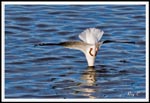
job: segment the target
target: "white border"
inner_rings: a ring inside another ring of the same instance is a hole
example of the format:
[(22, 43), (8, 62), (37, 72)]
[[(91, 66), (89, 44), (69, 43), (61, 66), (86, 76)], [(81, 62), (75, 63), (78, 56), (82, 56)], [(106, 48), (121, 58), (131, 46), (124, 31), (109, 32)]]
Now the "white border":
[(149, 100), (149, 3), (147, 3), (146, 6), (146, 22), (145, 20), (146, 24), (146, 55), (145, 60), (146, 58), (145, 62), (146, 60), (146, 82), (145, 80), (146, 84), (146, 92), (147, 90), (146, 95), (146, 99)]
[[(2, 31), (2, 63), (2, 70), (1, 74), (2, 78), (2, 101), (9, 102), (22, 102), (20, 101), (29, 102), (67, 102), (73, 102), (77, 101), (84, 102), (116, 102), (144, 102), (149, 101), (149, 69), (149, 23), (149, 2), (121, 2), (123, 1), (117, 2), (19, 2), (15, 1), (17, 2), (2, 2), (2, 19), (2, 27), (1, 25)], [(5, 28), (4, 29), (5, 25), (4, 23), (5, 21), (4, 15), (5, 13), (5, 5), (8, 4), (13, 4), (18, 5), (22, 4), (35, 5), (57, 5), (55, 4), (60, 5), (78, 5), (95, 5), (102, 4), (107, 5), (105, 4), (112, 5), (127, 5), (125, 4), (132, 5), (146, 5), (146, 98), (144, 99), (106, 99), (108, 98), (102, 99), (5, 99), (5, 88), (4, 90), (5, 84), (5, 78), (4, 80), (5, 74), (5, 56), (5, 46), (4, 48), (5, 40), (5, 32), (4, 34)]]
[(126, 4), (131, 5), (135, 4), (133, 5), (142, 5), (140, 4), (144, 5), (149, 3), (147, 2), (132, 2), (134, 1), (128, 2), (124, 2), (120, 1), (114, 2), (43, 2), (45, 1), (41, 2), (23, 2), (25, 1), (21, 2), (13, 1), (15, 2), (2, 2), (5, 4), (13, 4), (18, 5), (22, 4), (35, 5), (39, 5), (37, 4), (42, 5), (50, 5), (48, 4), (53, 5), (63, 5), (61, 4), (66, 5), (77, 5), (75, 4), (80, 5), (91, 5), (104, 4), (108, 4), (113, 5), (111, 4), (116, 5), (125, 5)]
[(2, 85), (1, 89), (2, 87), (1, 91), (2, 89), (2, 100), (6, 99), (4, 98), (5, 94), (5, 87), (4, 89), (5, 85), (5, 77), (4, 79), (5, 75), (5, 68), (4, 70), (5, 66), (5, 46), (4, 48), (5, 41), (4, 34), (5, 36), (4, 30), (5, 32), (5, 26), (4, 22), (5, 22), (4, 18), (5, 10), (4, 4), (3, 3), (1, 7), (2, 7), (1, 11), (2, 9), (2, 16), (1, 21), (2, 25), (1, 23), (1, 28), (2, 32), (1, 30), (2, 34), (1, 32), (2, 36), (2, 47), (1, 51), (2, 49), (2, 54), (1, 59), (2, 57), (1, 61), (3, 61), (2, 64), (2, 70), (1, 75)]

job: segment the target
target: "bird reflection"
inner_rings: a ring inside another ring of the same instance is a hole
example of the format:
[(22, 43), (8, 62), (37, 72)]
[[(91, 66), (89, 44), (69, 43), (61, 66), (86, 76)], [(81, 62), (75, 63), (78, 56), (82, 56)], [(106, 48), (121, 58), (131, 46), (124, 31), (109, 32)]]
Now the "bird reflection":
[(86, 82), (83, 82), (80, 86), (80, 90), (79, 88), (80, 94), (82, 91), (82, 95), (85, 96), (89, 97), (90, 98), (97, 98), (92, 95), (92, 94), (96, 92), (96, 88), (94, 88), (94, 87), (96, 80), (96, 71), (94, 67), (88, 67), (84, 73), (82, 75), (81, 79), (85, 81)]
[(94, 67), (88, 67), (84, 73), (83, 74), (81, 78), (81, 79), (86, 81), (86, 85), (91, 86), (93, 86), (96, 80), (96, 72)]

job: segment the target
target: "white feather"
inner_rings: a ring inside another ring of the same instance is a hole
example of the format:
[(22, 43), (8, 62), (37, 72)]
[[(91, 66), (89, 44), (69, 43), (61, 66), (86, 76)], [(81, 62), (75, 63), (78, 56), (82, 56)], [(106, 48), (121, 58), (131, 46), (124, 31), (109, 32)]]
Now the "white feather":
[(89, 44), (94, 44), (98, 43), (98, 42), (101, 38), (104, 32), (102, 30), (94, 28), (91, 28), (87, 29), (80, 34), (79, 33), (79, 38), (83, 41)]

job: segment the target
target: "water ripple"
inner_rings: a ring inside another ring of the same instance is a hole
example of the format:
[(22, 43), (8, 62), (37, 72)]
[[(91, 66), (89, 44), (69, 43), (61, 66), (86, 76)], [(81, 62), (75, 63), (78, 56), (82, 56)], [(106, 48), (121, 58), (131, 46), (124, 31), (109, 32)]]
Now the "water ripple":
[[(145, 5), (6, 5), (5, 9), (5, 82), (5, 97), (8, 98), (76, 98), (145, 98), (145, 51)], [(84, 29), (94, 27), (101, 29), (105, 32), (101, 40), (114, 40), (127, 41), (131, 43), (110, 43), (102, 45), (95, 62), (95, 68), (91, 68), (87, 67), (86, 59), (83, 53), (79, 51), (67, 49), (59, 46), (34, 47), (34, 44), (44, 42), (57, 43), (66, 41), (79, 40), (78, 36)]]

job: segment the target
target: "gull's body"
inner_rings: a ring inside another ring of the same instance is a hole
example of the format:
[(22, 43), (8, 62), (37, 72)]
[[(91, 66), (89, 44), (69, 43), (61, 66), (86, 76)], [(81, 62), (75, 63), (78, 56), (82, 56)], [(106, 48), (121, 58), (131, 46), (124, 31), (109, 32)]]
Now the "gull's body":
[(103, 43), (104, 42), (99, 42), (104, 32), (102, 30), (94, 28), (90, 28), (88, 29), (87, 29), (80, 34), (79, 33), (79, 38), (83, 41), (77, 41), (65, 42), (57, 44), (46, 43), (38, 44), (39, 46), (48, 45), (61, 45), (65, 47), (70, 49), (74, 49), (82, 51), (85, 55), (88, 65), (89, 66), (94, 66), (95, 59), (97, 54), (100, 47)]
[(101, 38), (104, 32), (98, 29), (94, 28), (90, 28), (88, 29), (87, 29), (80, 34), (79, 33), (79, 38), (83, 41), (78, 42), (74, 41), (76, 42), (65, 42), (60, 45), (62, 45), (67, 48), (80, 50), (81, 51), (85, 54), (87, 62), (88, 62), (88, 66), (94, 66), (95, 59), (98, 51), (103, 42), (99, 42), (99, 41)]

